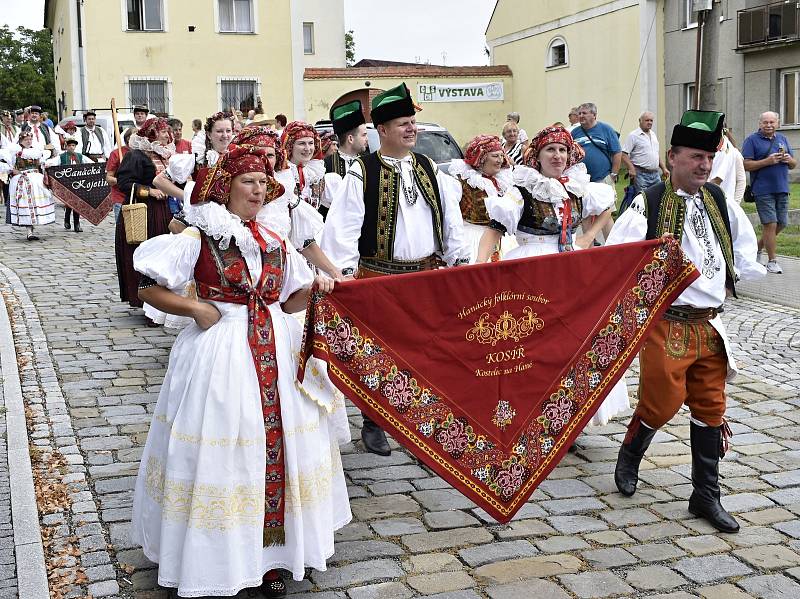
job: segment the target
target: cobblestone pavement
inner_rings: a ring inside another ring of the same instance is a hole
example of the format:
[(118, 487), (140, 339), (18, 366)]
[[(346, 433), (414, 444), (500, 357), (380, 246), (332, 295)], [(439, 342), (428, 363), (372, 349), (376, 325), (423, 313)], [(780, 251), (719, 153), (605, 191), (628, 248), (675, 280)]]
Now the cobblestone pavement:
[[(780, 256), (778, 260), (784, 273), (780, 275), (769, 274), (765, 277), (756, 281), (740, 282), (737, 286), (741, 295), (750, 297), (767, 299), (772, 302), (791, 307), (800, 308), (800, 258)], [(759, 261), (766, 265), (767, 258), (763, 253)]]
[[(743, 528), (737, 535), (720, 534), (689, 514), (686, 501), (691, 491), (687, 416), (682, 412), (658, 434), (643, 465), (641, 488), (632, 499), (616, 493), (611, 472), (627, 418), (588, 431), (578, 439), (579, 452), (568, 455), (509, 525), (499, 525), (402, 450), (385, 459), (362, 452), (358, 444), (343, 447), (343, 461), (350, 484), (354, 521), (337, 534), (336, 552), (326, 572), (312, 571), (303, 583), (290, 583), (292, 596), (316, 599), (404, 598), (425, 595), (440, 599), (610, 597), (715, 598), (800, 597), (800, 311), (750, 299), (731, 301), (725, 313), (743, 373), (729, 389), (733, 448), (721, 465), (726, 507), (738, 516)], [(155, 586), (155, 568), (128, 538), (133, 483), (173, 336), (163, 330), (146, 328), (140, 312), (118, 303), (110, 223), (75, 234), (54, 226), (42, 230), (43, 240), (32, 244), (5, 225), (0, 231), (0, 290), (11, 304), (18, 351), (32, 358), (21, 374), (36, 447), (63, 455), (62, 481), (69, 486), (70, 509), (42, 517), (56, 544), (74, 544), (80, 551), (63, 569), (82, 568), (86, 578), (72, 596), (160, 599), (167, 594)], [(6, 573), (7, 493), (0, 466), (0, 588), (14, 578)]]
[(17, 597), (17, 587), (15, 559), (13, 531), (11, 523), (11, 511), (10, 488), (6, 431), (5, 400), (3, 394), (3, 385), (0, 383), (0, 599), (12, 599)]

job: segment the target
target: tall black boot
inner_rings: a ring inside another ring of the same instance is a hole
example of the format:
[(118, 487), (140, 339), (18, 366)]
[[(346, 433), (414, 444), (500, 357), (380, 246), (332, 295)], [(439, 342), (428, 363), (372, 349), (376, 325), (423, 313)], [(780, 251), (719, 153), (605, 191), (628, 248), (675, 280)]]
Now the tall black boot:
[(74, 232), (79, 233), (83, 231), (83, 230), (80, 224), (80, 215), (75, 211), (73, 211), (73, 219), (74, 227), (73, 225)]
[(73, 211), (69, 208), (65, 208), (64, 226), (66, 230), (70, 230), (71, 228), (70, 216), (72, 212)]
[(388, 456), (392, 453), (384, 431), (378, 425), (362, 413), (363, 423), (361, 433), (362, 440), (367, 450), (372, 453), (383, 456)]
[(652, 429), (644, 425), (636, 413), (628, 426), (628, 431), (619, 452), (614, 475), (615, 483), (620, 493), (626, 496), (631, 496), (635, 493), (638, 481), (639, 466), (646, 450), (654, 437), (657, 429)]
[(739, 524), (722, 506), (720, 502), (721, 492), (718, 482), (719, 476), (719, 460), (722, 454), (723, 440), (722, 430), (725, 425), (718, 427), (704, 427), (690, 422), (690, 433), (692, 460), (692, 482), (694, 490), (689, 500), (689, 512), (705, 519), (718, 530), (722, 532), (732, 533), (739, 531)]

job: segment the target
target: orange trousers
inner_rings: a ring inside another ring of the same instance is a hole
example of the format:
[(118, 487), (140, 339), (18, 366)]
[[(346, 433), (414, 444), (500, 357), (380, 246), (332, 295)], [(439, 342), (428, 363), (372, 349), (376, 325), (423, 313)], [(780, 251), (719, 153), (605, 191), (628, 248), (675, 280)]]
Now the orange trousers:
[(684, 403), (689, 407), (692, 417), (709, 426), (716, 427), (722, 425), (726, 406), (725, 387), (727, 372), (727, 358), (722, 337), (708, 322), (694, 323), (675, 322), (662, 319), (652, 330), (639, 353), (640, 367), (639, 400), (634, 416), (638, 416), (647, 426), (657, 429), (670, 421)]

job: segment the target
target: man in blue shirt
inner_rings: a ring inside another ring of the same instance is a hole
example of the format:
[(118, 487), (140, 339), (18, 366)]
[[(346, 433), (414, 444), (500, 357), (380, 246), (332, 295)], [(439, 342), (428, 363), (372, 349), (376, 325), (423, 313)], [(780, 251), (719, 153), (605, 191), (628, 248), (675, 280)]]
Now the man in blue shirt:
[(767, 272), (781, 275), (782, 270), (776, 259), (776, 236), (784, 229), (788, 222), (788, 204), (789, 190), (788, 171), (795, 168), (797, 163), (786, 137), (776, 131), (779, 124), (779, 115), (774, 112), (764, 112), (760, 118), (758, 131), (748, 136), (743, 145), (742, 152), (745, 170), (750, 172), (751, 187), (762, 227), (762, 236), (758, 243), (759, 251), (764, 248), (768, 255)]
[[(597, 120), (597, 106), (593, 103), (583, 103), (578, 108), (578, 116), (579, 122), (571, 130), (574, 141), (581, 145), (585, 152), (584, 162), (592, 182), (604, 182), (615, 189), (622, 158), (618, 135), (612, 127), (605, 123)], [(610, 218), (603, 230), (603, 236), (607, 237), (614, 223)]]

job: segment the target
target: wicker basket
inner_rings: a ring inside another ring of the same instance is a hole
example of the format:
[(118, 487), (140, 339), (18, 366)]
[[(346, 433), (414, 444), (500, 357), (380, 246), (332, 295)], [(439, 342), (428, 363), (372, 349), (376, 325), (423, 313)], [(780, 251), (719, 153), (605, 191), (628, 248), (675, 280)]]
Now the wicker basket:
[(122, 214), (127, 244), (138, 244), (147, 240), (147, 205), (143, 203), (133, 203), (134, 189), (131, 189), (130, 203), (122, 206)]

